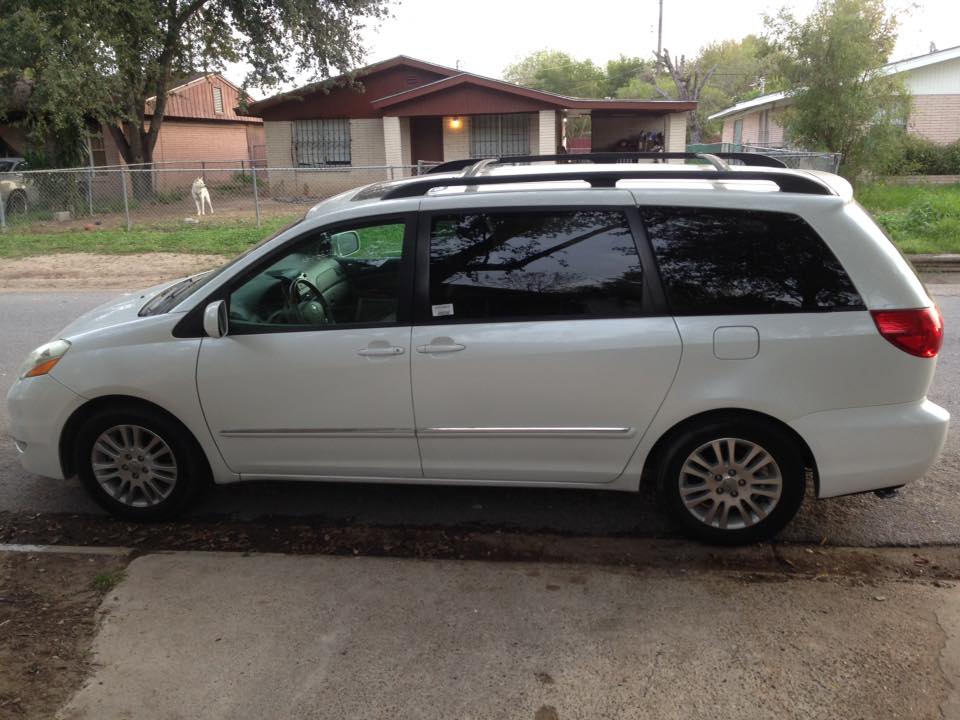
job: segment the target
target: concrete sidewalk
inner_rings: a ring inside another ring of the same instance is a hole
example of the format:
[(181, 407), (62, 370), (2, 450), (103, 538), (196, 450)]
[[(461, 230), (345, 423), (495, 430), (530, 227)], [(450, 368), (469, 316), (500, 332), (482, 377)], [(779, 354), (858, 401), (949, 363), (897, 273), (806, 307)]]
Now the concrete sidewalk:
[(129, 566), (127, 579), (105, 600), (103, 624), (94, 645), (97, 672), (58, 715), (64, 719), (297, 718), (518, 718), (529, 720), (584, 718), (870, 718), (960, 718), (955, 688), (960, 669), (960, 589), (942, 583), (829, 577), (790, 579), (777, 574), (690, 572), (679, 569), (638, 570), (572, 565), (193, 553), (142, 556)]

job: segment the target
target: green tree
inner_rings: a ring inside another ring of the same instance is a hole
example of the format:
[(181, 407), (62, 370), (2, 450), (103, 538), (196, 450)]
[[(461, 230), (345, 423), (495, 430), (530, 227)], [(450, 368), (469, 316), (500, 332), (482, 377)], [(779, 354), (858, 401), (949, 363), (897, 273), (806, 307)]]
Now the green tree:
[(532, 88), (569, 96), (592, 97), (600, 96), (605, 90), (606, 77), (602, 69), (590, 60), (578, 60), (566, 53), (560, 51), (544, 49), (535, 52), (505, 68), (502, 75), (505, 80)]
[[(150, 163), (164, 117), (169, 89), (179, 78), (198, 69), (220, 70), (226, 62), (246, 61), (252, 68), (244, 83), (268, 88), (290, 80), (295, 73), (312, 72), (317, 79), (329, 78), (331, 71), (345, 72), (359, 64), (363, 54), (357, 35), (365, 20), (385, 17), (387, 0), (3, 0), (0, 7), (0, 97), (13, 97), (13, 87), (29, 87), (22, 109), (27, 114), (26, 124), (35, 135), (79, 133), (91, 118), (109, 129), (127, 164)], [(0, 100), (0, 116), (11, 109), (9, 100)], [(152, 117), (146, 117), (145, 107), (151, 97)]]
[(617, 59), (607, 61), (603, 97), (618, 97), (621, 89), (642, 78), (652, 76), (654, 69), (654, 62), (650, 60), (645, 60), (638, 57), (629, 57), (621, 54)]
[(17, 118), (25, 117), (24, 124), (45, 162), (62, 166), (84, 163), (88, 116), (103, 117), (110, 112), (104, 101), (109, 94), (111, 66), (105, 60), (96, 44), (90, 42), (92, 31), (101, 21), (94, 2), (65, 11), (59, 0), (29, 2), (6, 2), (0, 5), (0, 121), (15, 112)]
[(784, 128), (794, 142), (811, 149), (843, 153), (843, 173), (854, 178), (869, 165), (869, 148), (880, 146), (897, 134), (909, 108), (909, 96), (900, 79), (878, 70), (887, 63), (896, 41), (897, 18), (888, 12), (883, 0), (821, 0), (810, 16), (801, 21), (786, 10), (766, 19), (768, 38), (777, 69), (787, 87), (794, 89), (791, 104), (784, 114)]
[(740, 40), (729, 40), (712, 43), (701, 49), (699, 59), (702, 66), (718, 68), (701, 95), (697, 112), (704, 135), (711, 138), (719, 137), (723, 121), (709, 121), (709, 116), (734, 104), (767, 93), (776, 92), (783, 89), (783, 83), (777, 70), (775, 61), (767, 51), (766, 43), (755, 35), (749, 35)]

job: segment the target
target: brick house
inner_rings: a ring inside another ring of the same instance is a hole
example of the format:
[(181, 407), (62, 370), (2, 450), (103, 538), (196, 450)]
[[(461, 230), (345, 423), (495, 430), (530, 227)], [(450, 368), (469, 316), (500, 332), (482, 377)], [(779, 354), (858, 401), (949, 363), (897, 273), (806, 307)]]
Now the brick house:
[[(154, 162), (159, 163), (175, 163), (193, 166), (203, 161), (229, 161), (237, 165), (266, 158), (262, 119), (236, 113), (241, 97), (240, 89), (218, 73), (197, 73), (181, 81), (169, 90), (164, 119), (154, 151)], [(98, 167), (123, 165), (118, 148), (110, 133), (101, 128), (90, 131), (88, 151), (91, 166)], [(0, 125), (0, 150), (4, 155), (22, 156), (28, 152), (28, 144), (24, 131), (14, 123)], [(147, 118), (151, 117), (154, 98), (149, 98), (146, 107)], [(11, 120), (18, 120), (15, 113)]]
[(294, 182), (311, 192), (323, 194), (406, 173), (420, 161), (436, 162), (487, 156), (552, 154), (565, 147), (565, 124), (571, 116), (590, 115), (592, 150), (659, 149), (678, 152), (685, 150), (687, 114), (697, 103), (659, 100), (628, 100), (567, 97), (469, 73), (404, 56), (398, 56), (352, 72), (353, 83), (345, 76), (284, 93), (251, 104), (248, 111), (264, 120), (268, 167), (304, 169)]
[[(960, 46), (951, 48), (891, 63), (882, 67), (879, 72), (890, 75), (901, 75), (905, 85), (912, 95), (911, 111), (906, 124), (906, 130), (938, 143), (949, 143), (960, 140)], [(723, 118), (722, 143), (782, 147), (788, 145), (781, 122), (783, 110), (792, 102), (788, 92), (779, 92), (761, 96), (738, 104), (710, 116), (710, 120)]]

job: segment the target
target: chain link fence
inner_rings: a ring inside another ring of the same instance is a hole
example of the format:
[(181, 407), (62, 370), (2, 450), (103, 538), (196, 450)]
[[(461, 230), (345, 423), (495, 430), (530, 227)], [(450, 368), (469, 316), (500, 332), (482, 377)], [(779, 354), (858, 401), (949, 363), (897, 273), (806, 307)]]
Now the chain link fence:
[(719, 152), (753, 152), (773, 157), (783, 162), (788, 168), (815, 170), (837, 173), (839, 168), (842, 157), (840, 153), (814, 152), (790, 148), (775, 148), (752, 144), (722, 143), (708, 143), (704, 144), (691, 144), (686, 147), (688, 152), (714, 153)]
[(103, 167), (61, 170), (39, 170), (0, 174), (0, 229), (13, 232), (42, 233), (76, 230), (154, 228), (167, 229), (207, 224), (261, 224), (265, 218), (299, 215), (323, 199), (365, 184), (404, 177), (426, 172), (430, 165), (305, 168), (270, 168), (253, 166), (248, 161), (243, 163), (194, 163), (189, 166), (171, 167), (159, 164), (149, 168), (125, 167)]
[[(362, 185), (426, 173), (435, 163), (395, 166), (343, 166), (316, 168), (266, 168), (250, 161), (199, 161), (192, 163), (157, 163), (148, 168), (121, 166), (0, 173), (0, 231), (39, 234), (81, 230), (118, 229), (148, 229), (167, 230), (200, 225), (253, 224), (259, 227), (268, 218), (294, 219), (321, 200)], [(715, 144), (688, 146), (690, 152), (761, 152), (781, 159), (790, 167), (837, 171), (840, 155), (744, 145)]]

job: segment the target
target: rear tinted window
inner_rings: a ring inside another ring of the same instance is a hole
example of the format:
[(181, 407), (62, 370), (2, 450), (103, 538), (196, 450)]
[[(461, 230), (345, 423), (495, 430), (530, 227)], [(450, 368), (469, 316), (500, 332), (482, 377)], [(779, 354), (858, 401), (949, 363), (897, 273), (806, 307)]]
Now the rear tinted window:
[(672, 207), (643, 209), (644, 220), (656, 257), (672, 310), (676, 314), (749, 314), (863, 309), (863, 302), (843, 267), (815, 231), (801, 218), (795, 215), (775, 212)]
[(561, 316), (620, 317), (642, 314), (643, 274), (634, 239), (623, 211), (591, 210), (563, 212), (480, 213), (434, 216), (431, 228), (430, 265), (430, 316), (439, 320), (531, 319)]

